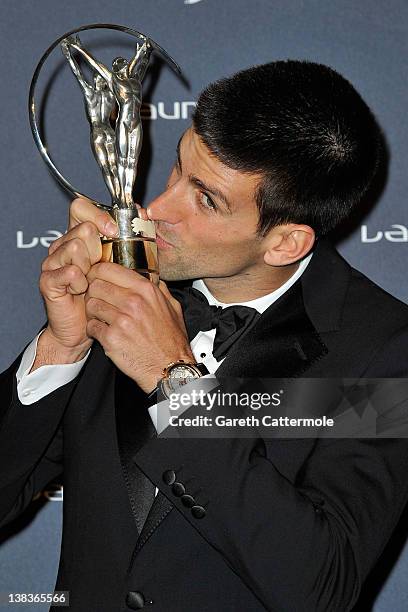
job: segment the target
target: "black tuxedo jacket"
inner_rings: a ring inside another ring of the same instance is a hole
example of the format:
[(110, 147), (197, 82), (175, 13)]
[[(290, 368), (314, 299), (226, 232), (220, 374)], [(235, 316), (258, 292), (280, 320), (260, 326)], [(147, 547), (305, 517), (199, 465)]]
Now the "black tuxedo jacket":
[[(0, 435), (0, 517), (5, 524), (22, 511), (41, 488), (62, 472), (64, 481), (63, 534), (57, 589), (69, 590), (72, 612), (113, 612), (145, 608), (154, 612), (269, 610), (280, 612), (347, 611), (355, 605), (362, 584), (389, 538), (408, 497), (408, 439), (164, 439), (153, 437), (141, 390), (115, 368), (97, 343), (79, 377), (31, 406), (23, 406), (17, 398), (15, 376), (20, 357), (1, 378), (3, 414)], [(254, 377), (408, 377), (408, 307), (381, 290), (360, 273), (350, 267), (326, 241), (321, 242), (301, 279), (263, 314), (255, 326), (234, 345), (216, 375)], [(160, 490), (143, 527), (138, 513), (147, 477)], [(184, 486), (185, 494), (194, 497), (195, 511), (180, 496)]]

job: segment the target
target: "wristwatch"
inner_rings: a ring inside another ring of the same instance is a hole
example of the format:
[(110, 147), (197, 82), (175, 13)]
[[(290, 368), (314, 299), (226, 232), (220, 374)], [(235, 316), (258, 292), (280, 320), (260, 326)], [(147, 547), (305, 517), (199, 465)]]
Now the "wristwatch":
[(182, 360), (170, 363), (163, 369), (162, 374), (163, 377), (159, 380), (157, 390), (167, 399), (169, 399), (170, 395), (182, 391), (181, 387), (202, 376), (209, 373), (209, 372), (205, 365), (201, 363), (189, 363)]
[(183, 360), (168, 364), (162, 371), (162, 377), (158, 382), (157, 387), (146, 397), (146, 406), (147, 408), (159, 402), (169, 398), (172, 393), (181, 391), (182, 386), (209, 373), (205, 365), (201, 363), (189, 363)]

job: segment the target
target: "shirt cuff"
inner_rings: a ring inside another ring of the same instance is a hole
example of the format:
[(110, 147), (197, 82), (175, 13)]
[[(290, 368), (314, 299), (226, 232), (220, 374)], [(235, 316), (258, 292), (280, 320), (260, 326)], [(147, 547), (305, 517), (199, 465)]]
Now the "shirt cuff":
[(156, 432), (158, 427), (157, 424), (157, 404), (154, 404), (148, 408), (148, 411), (153, 424), (156, 430)]
[(28, 346), (23, 354), (21, 362), (16, 374), (18, 398), (23, 405), (30, 405), (38, 401), (58, 388), (72, 381), (78, 375), (85, 363), (90, 353), (91, 348), (80, 361), (70, 364), (44, 365), (38, 368), (34, 372), (29, 373), (32, 366), (35, 360), (38, 341), (39, 337), (44, 330), (42, 330), (33, 340)]

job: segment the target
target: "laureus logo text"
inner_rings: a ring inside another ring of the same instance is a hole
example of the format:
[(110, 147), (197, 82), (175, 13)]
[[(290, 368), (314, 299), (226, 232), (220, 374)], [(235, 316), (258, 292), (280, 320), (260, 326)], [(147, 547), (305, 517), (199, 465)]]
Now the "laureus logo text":
[(391, 242), (408, 242), (408, 227), (401, 224), (392, 224), (390, 229), (384, 230), (373, 230), (369, 229), (367, 225), (361, 225), (361, 243), (376, 243), (385, 240)]

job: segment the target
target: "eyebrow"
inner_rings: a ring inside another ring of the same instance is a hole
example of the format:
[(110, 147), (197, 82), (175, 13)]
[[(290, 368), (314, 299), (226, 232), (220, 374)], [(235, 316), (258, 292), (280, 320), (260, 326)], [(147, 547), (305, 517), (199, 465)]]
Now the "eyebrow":
[[(223, 202), (227, 208), (231, 214), (231, 206), (226, 197), (222, 192), (215, 187), (206, 184), (200, 179), (196, 175), (190, 174), (188, 178), (190, 182), (191, 182), (201, 189), (209, 193)], [(180, 151), (181, 147), (181, 143), (184, 133), (180, 138), (177, 145), (176, 149), (177, 155), (177, 164), (181, 172), (182, 170), (181, 154)]]

